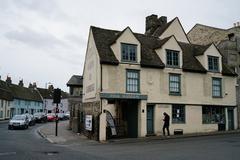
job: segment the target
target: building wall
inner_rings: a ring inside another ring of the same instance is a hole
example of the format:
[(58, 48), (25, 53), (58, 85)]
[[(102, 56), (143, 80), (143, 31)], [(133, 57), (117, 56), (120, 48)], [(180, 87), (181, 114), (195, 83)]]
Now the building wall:
[(187, 34), (189, 39), (191, 43), (196, 44), (205, 45), (209, 44), (213, 42), (217, 44), (219, 41), (227, 38), (227, 30), (215, 28), (213, 27), (204, 26), (206, 25), (197, 24), (195, 27), (190, 30), (188, 34)]
[(189, 42), (185, 33), (185, 32), (181, 26), (180, 22), (178, 18), (175, 18), (171, 25), (164, 31), (160, 37), (161, 39), (174, 35), (178, 41), (182, 42), (189, 43)]
[(13, 104), (11, 108), (11, 112), (12, 112), (11, 114), (12, 116), (17, 114), (21, 114), (22, 112), (20, 111), (23, 111), (25, 113), (27, 110), (29, 114), (30, 112), (31, 114), (31, 108), (35, 114), (35, 112), (39, 112), (43, 111), (43, 103), (41, 102), (35, 101), (31, 101), (19, 99), (14, 99)]
[[(49, 112), (53, 113), (52, 112), (56, 113), (55, 112), (56, 105), (57, 104), (53, 103), (53, 99), (44, 99), (43, 104), (44, 108), (46, 107), (47, 114)], [(61, 99), (61, 101), (59, 105), (58, 104), (59, 112), (62, 113), (67, 113), (65, 112), (69, 111), (68, 106), (68, 100), (67, 98), (65, 99)]]
[(219, 57), (219, 71), (222, 72), (222, 56), (218, 51), (216, 47), (212, 44), (204, 53), (203, 55), (196, 56), (196, 57), (198, 60), (207, 71), (208, 69), (208, 56), (212, 56)]
[(131, 30), (128, 28), (127, 28), (116, 41), (111, 47), (111, 48), (113, 51), (113, 52), (120, 63), (122, 61), (121, 58), (121, 43), (125, 43), (138, 45), (137, 46), (137, 62), (135, 63), (140, 64), (141, 58), (141, 45), (140, 43), (133, 34)]
[(83, 102), (85, 102), (99, 100), (100, 84), (100, 62), (97, 50), (96, 45), (94, 41), (93, 35), (91, 30), (90, 30), (88, 42), (86, 55), (85, 60), (83, 75)]
[(7, 100), (1, 99), (0, 100), (0, 120), (3, 120), (11, 118), (10, 117), (10, 107), (12, 103), (12, 102)]
[[(223, 76), (218, 73), (212, 73), (202, 74), (198, 73), (184, 72), (180, 69), (169, 68), (163, 69), (140, 68), (140, 65), (123, 64), (118, 65), (120, 66), (115, 66), (103, 65), (103, 92), (110, 93), (126, 93), (126, 69), (136, 69), (140, 70), (140, 93), (148, 95), (148, 103), (172, 103), (195, 104), (208, 104), (223, 105), (236, 106), (236, 92), (235, 88), (236, 84), (236, 78), (234, 77)], [(181, 96), (173, 96), (169, 95), (169, 73), (177, 73), (181, 74)], [(223, 98), (212, 98), (212, 77), (218, 77), (222, 78), (222, 92)]]

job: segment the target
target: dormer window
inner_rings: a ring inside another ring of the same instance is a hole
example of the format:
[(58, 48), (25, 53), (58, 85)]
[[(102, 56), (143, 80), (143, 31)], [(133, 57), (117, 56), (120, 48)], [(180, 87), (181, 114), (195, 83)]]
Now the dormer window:
[(137, 45), (133, 44), (129, 44), (123, 43), (121, 45), (121, 54), (122, 62), (136, 62), (137, 60)]
[(179, 51), (171, 50), (166, 50), (166, 62), (167, 60), (166, 65), (169, 67), (179, 67)]
[(208, 70), (211, 71), (215, 72), (219, 72), (219, 58), (214, 56), (208, 56)]

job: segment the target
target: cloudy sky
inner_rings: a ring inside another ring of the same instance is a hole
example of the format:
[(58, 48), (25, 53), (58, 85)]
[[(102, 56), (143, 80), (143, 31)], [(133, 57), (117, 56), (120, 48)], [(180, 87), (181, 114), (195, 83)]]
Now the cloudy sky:
[(187, 32), (197, 23), (223, 28), (231, 28), (235, 22), (240, 21), (240, 12), (239, 8), (240, 4), (240, 0), (203, 0), (199, 1), (187, 0), (121, 0), (116, 1), (112, 0), (89, 0), (85, 1), (77, 0), (0, 0), (0, 71), (1, 79), (5, 80), (7, 75), (11, 76), (14, 83), (18, 83), (21, 78), (27, 87), (30, 82), (37, 82), (37, 85), (44, 88), (48, 82), (52, 83), (55, 87), (59, 87), (66, 91), (67, 90), (66, 83), (73, 74), (82, 74), (89, 30), (90, 25), (107, 28), (121, 30), (128, 26), (135, 32), (144, 33), (145, 27), (145, 17), (151, 14), (164, 15), (168, 17), (168, 21), (177, 16)]

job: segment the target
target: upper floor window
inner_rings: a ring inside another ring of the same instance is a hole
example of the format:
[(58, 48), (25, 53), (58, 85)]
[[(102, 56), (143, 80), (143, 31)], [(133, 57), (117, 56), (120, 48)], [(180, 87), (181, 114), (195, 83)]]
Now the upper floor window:
[(166, 58), (167, 64), (166, 62), (167, 66), (174, 67), (179, 67), (179, 51), (170, 50), (166, 50)]
[(121, 57), (123, 62), (136, 62), (137, 60), (137, 45), (132, 44), (128, 44), (122, 43), (121, 46)]
[(178, 74), (170, 74), (169, 77), (169, 94), (174, 95), (180, 95), (181, 93), (181, 82), (180, 75)]
[(129, 92), (140, 92), (140, 80), (139, 71), (137, 70), (127, 70), (126, 75), (127, 73), (126, 78), (126, 91)]
[(208, 67), (209, 71), (211, 71), (218, 72), (219, 70), (219, 58), (214, 56), (208, 56)]
[(213, 78), (212, 81), (212, 96), (215, 97), (222, 97), (222, 79), (220, 78)]

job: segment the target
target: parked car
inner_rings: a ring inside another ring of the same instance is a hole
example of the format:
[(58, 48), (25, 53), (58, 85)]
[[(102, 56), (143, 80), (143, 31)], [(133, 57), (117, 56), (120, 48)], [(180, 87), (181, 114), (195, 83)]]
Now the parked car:
[(38, 113), (34, 113), (34, 115), (33, 115), (35, 119), (35, 121), (39, 123), (43, 123), (47, 122), (47, 115), (43, 112), (36, 112)]
[(27, 113), (22, 115), (26, 115), (28, 118), (29, 122), (29, 126), (31, 126), (35, 125), (36, 122), (34, 116), (31, 114), (30, 114)]
[(70, 111), (67, 111), (64, 115), (65, 119), (70, 119)]
[(8, 128), (9, 130), (11, 129), (18, 128), (27, 129), (29, 124), (29, 121), (27, 116), (25, 115), (15, 115), (9, 122)]
[(54, 113), (48, 113), (47, 116), (47, 120), (50, 121), (55, 121), (56, 119), (56, 117)]
[(65, 116), (64, 113), (58, 113), (58, 119), (60, 120), (64, 120)]

